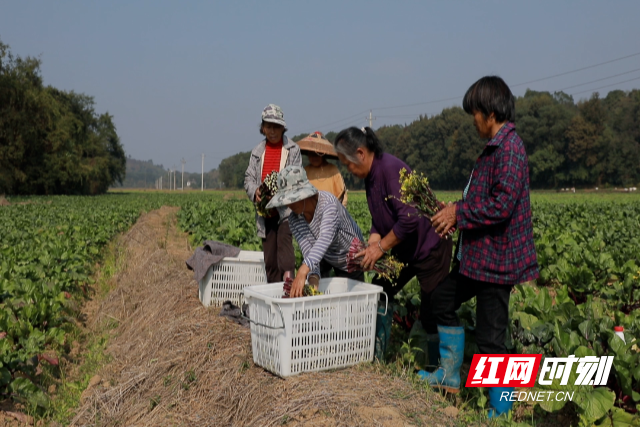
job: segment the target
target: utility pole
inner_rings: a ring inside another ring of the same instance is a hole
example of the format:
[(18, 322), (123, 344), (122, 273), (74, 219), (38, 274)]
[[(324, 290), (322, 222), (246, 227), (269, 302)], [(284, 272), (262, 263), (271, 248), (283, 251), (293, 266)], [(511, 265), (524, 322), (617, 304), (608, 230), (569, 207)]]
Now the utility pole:
[(365, 117), (365, 119), (369, 121), (369, 128), (372, 128), (372, 121), (377, 119), (374, 117), (372, 117), (372, 112), (370, 109), (370, 113), (368, 117)]
[(182, 178), (181, 191), (185, 190), (184, 189), (184, 166), (186, 162), (184, 158), (181, 159), (182, 169)]
[(162, 190), (162, 180), (163, 176), (160, 176), (159, 179), (159, 189)]
[(174, 164), (173, 175), (174, 179), (173, 180), (173, 189), (175, 192), (176, 188), (176, 171), (175, 166)]
[(202, 172), (201, 187), (201, 191), (203, 191), (204, 187), (204, 161), (205, 155), (203, 152), (202, 157)]

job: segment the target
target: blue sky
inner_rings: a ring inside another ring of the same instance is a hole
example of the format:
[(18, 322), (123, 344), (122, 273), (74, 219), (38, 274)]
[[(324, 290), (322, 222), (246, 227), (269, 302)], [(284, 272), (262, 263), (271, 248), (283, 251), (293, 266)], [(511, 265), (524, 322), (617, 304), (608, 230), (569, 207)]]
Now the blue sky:
[[(384, 124), (409, 123), (420, 114), (434, 115), (448, 106), (461, 104), (459, 100), (428, 102), (462, 95), (474, 81), (486, 74), (500, 74), (519, 96), (528, 88), (554, 91), (640, 68), (640, 55), (568, 75), (525, 85), (518, 84), (640, 52), (640, 1), (437, 1), (335, 1), (189, 2), (167, 1), (24, 1), (4, 0), (0, 6), (0, 38), (18, 56), (40, 56), (45, 83), (63, 89), (86, 93), (95, 98), (97, 111), (112, 113), (125, 150), (132, 157), (179, 168), (182, 156), (187, 160), (186, 171), (200, 171), (200, 154), (205, 152), (205, 171), (217, 166), (221, 159), (240, 151), (248, 151), (259, 142), (258, 125), (262, 108), (271, 102), (282, 106), (291, 136), (303, 132), (340, 130), (350, 125), (364, 126), (367, 111), (373, 109), (374, 129)], [(590, 89), (613, 85), (599, 90), (603, 96), (610, 90), (640, 87), (640, 80), (620, 83), (640, 76), (640, 71), (566, 90), (578, 99), (590, 96)], [(387, 108), (418, 103), (423, 105)]]

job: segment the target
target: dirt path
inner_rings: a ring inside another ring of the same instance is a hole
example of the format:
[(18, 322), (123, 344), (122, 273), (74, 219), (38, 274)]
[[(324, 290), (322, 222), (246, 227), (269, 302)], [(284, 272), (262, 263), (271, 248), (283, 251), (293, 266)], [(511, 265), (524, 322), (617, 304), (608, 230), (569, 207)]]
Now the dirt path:
[(132, 426), (152, 425), (227, 426), (381, 426), (400, 427), (416, 425), (441, 426), (456, 425), (456, 421), (441, 410), (449, 404), (438, 395), (419, 392), (404, 380), (380, 373), (376, 366), (368, 364), (332, 372), (300, 375), (287, 380), (276, 377), (253, 364), (249, 330), (218, 316), (219, 309), (202, 307), (198, 299), (197, 286), (183, 261), (192, 253), (185, 235), (177, 230), (175, 220), (176, 208), (165, 208), (144, 215), (128, 233), (120, 238), (119, 245), (126, 253), (126, 266), (111, 279), (117, 281), (115, 289), (99, 304), (87, 307), (88, 324), (98, 329), (105, 322), (118, 322), (107, 348), (114, 360), (99, 372), (101, 381), (94, 381), (83, 395), (83, 402), (71, 426)]

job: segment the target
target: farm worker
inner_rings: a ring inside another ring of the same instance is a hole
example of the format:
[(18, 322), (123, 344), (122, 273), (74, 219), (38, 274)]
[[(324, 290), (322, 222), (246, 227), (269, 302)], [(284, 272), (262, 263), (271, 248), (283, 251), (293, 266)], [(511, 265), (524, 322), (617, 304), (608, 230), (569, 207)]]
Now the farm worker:
[[(514, 98), (509, 88), (501, 78), (494, 76), (480, 78), (469, 88), (463, 99), (463, 109), (474, 118), (474, 124), (480, 137), (488, 140), (476, 162), (461, 200), (450, 204), (431, 218), (434, 229), (442, 236), (455, 225), (460, 231), (451, 274), (434, 292), (432, 304), (437, 319), (440, 338), (441, 367), (432, 374), (422, 371), (418, 374), (431, 385), (452, 392), (460, 391), (460, 367), (463, 362), (464, 330), (455, 312), (462, 304), (473, 297), (477, 298), (475, 335), (479, 352), (485, 354), (507, 354), (505, 339), (509, 317), (509, 298), (514, 285), (536, 279), (539, 273), (534, 243), (531, 216), (528, 161), (523, 142), (515, 131), (515, 107)], [(512, 388), (491, 387), (489, 391), (490, 404), (489, 417), (493, 418), (509, 411), (512, 405), (510, 400), (500, 400), (501, 392), (511, 392)]]
[[(302, 166), (301, 153), (299, 147), (284, 134), (287, 130), (282, 110), (278, 105), (270, 104), (262, 111), (262, 120), (260, 126), (260, 133), (266, 137), (252, 151), (248, 167), (245, 173), (244, 187), (250, 200), (255, 203), (261, 200), (259, 187), (269, 173), (282, 170), (286, 166), (293, 165)], [(280, 208), (272, 211), (270, 216), (266, 218), (259, 216), (256, 211), (257, 234), (262, 240), (267, 280), (270, 283), (282, 281), (285, 271), (294, 271), (295, 265), (295, 256), (290, 228), (287, 218), (291, 212), (286, 208)]]
[[(398, 278), (396, 284), (376, 278), (373, 282), (382, 286), (391, 300), (416, 275), (421, 288), (421, 301), (420, 320), (428, 336), (428, 355), (430, 365), (438, 366), (438, 335), (437, 325), (431, 309), (431, 296), (437, 285), (446, 278), (449, 272), (452, 250), (452, 239), (442, 239), (436, 233), (428, 219), (418, 215), (416, 209), (400, 202), (400, 169), (411, 170), (404, 162), (382, 150), (379, 140), (371, 128), (362, 128), (350, 127), (340, 132), (336, 137), (334, 144), (340, 160), (354, 176), (365, 180), (366, 195), (372, 222), (367, 248), (363, 253), (362, 267), (366, 270), (372, 269), (376, 261), (385, 254), (390, 252), (405, 265)], [(382, 361), (389, 342), (392, 320), (392, 311), (383, 316), (384, 307), (379, 307), (376, 329), (376, 357)]]
[(268, 204), (267, 209), (287, 206), (292, 212), (289, 217), (290, 226), (303, 254), (304, 260), (298, 271), (291, 288), (290, 297), (301, 297), (306, 279), (312, 285), (317, 286), (321, 273), (321, 261), (323, 260), (333, 267), (337, 277), (347, 277), (364, 282), (364, 273), (360, 271), (347, 273), (347, 256), (354, 237), (364, 241), (361, 230), (345, 208), (333, 194), (323, 191), (318, 191), (308, 180), (305, 170), (298, 166), (288, 166), (278, 174), (278, 191)]
[(298, 142), (303, 155), (307, 155), (309, 163), (305, 168), (306, 173), (309, 180), (313, 186), (322, 191), (326, 191), (332, 194), (346, 207), (347, 205), (347, 189), (343, 178), (338, 168), (327, 160), (327, 157), (338, 158), (331, 142), (324, 138), (322, 132), (315, 132)]

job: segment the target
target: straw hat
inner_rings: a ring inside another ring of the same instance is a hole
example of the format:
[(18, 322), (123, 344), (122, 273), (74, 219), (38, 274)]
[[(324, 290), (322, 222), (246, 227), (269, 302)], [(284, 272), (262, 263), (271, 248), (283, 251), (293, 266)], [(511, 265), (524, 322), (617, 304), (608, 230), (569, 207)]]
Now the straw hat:
[(337, 154), (331, 142), (324, 138), (324, 135), (320, 132), (316, 131), (303, 139), (297, 142), (302, 152), (315, 152), (321, 155), (338, 158)]

